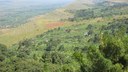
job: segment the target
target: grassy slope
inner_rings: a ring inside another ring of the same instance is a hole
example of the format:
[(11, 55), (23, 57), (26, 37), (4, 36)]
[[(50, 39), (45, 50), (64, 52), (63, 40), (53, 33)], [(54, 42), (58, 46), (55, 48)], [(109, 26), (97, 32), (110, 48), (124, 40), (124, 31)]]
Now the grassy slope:
[[(31, 38), (36, 36), (37, 35), (41, 34), (46, 31), (50, 29), (55, 28), (60, 26), (64, 26), (68, 24), (67, 22), (61, 22), (60, 19), (64, 19), (72, 16), (72, 14), (65, 12), (65, 9), (58, 9), (50, 13), (40, 16), (38, 16), (29, 20), (31, 21), (27, 23), (16, 28), (8, 29), (2, 29), (1, 32), (0, 39), (0, 43), (4, 44), (8, 46), (12, 46), (11, 45), (16, 43), (27, 38)], [(49, 28), (48, 25), (51, 24), (53, 25)], [(61, 24), (58, 24), (59, 23)]]

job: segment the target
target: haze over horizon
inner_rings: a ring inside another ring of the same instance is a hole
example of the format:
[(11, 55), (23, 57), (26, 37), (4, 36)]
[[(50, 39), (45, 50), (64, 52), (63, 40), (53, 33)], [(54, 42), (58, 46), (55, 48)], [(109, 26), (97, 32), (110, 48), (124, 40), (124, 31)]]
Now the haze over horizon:
[(0, 0), (0, 26), (4, 25), (2, 26), (11, 25), (15, 23), (18, 24), (22, 21), (24, 21), (23, 19), (27, 20), (29, 18), (39, 15), (44, 14), (44, 13), (55, 9), (58, 8), (62, 7), (72, 2), (73, 1), (75, 0), (60, 0), (62, 1), (58, 0), (46, 0), (48, 1), (44, 0)]
[(48, 1), (40, 0), (0, 0), (0, 9), (3, 8), (7, 8), (5, 9), (12, 8), (17, 8), (26, 7), (33, 6), (37, 6), (42, 5), (40, 6), (44, 5), (43, 6), (56, 4), (60, 4), (61, 2), (61, 4), (66, 3), (73, 1), (74, 0), (60, 0), (62, 1), (58, 0), (46, 0)]

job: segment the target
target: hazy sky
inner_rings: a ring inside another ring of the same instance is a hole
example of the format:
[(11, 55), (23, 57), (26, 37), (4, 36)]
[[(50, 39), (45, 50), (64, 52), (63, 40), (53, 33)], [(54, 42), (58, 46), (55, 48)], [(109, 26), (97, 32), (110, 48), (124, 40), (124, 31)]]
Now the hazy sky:
[(30, 6), (43, 5), (45, 5), (43, 6), (55, 4), (66, 3), (73, 1), (74, 0), (0, 0), (0, 9), (1, 7), (8, 8), (12, 7), (15, 8), (23, 7)]
[(25, 3), (34, 3), (37, 4), (35, 3), (41, 4), (45, 4), (43, 3), (47, 4), (51, 4), (52, 2), (52, 4), (56, 3), (60, 3), (74, 1), (72, 0), (0, 0), (0, 2), (9, 3), (18, 3), (16, 4), (22, 3), (20, 4)]

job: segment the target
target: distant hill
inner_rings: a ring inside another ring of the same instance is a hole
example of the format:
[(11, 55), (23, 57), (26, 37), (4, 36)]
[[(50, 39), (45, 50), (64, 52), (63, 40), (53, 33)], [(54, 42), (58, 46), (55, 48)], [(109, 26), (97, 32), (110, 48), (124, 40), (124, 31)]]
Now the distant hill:
[(76, 0), (68, 6), (65, 8), (69, 10), (73, 10), (86, 9), (91, 7), (89, 6), (93, 4), (92, 0)]
[(127, 3), (128, 1), (128, 0), (76, 0), (76, 1), (68, 6), (68, 9), (73, 9), (76, 10), (83, 9), (87, 8), (85, 9), (90, 8), (95, 4), (104, 3), (104, 4), (107, 3), (113, 4), (113, 2), (116, 3), (114, 2), (118, 3), (123, 2)]
[(89, 0), (92, 1), (94, 3), (100, 3), (105, 1), (116, 2), (128, 2), (128, 0)]
[(107, 1), (118, 2), (128, 2), (128, 0), (109, 0)]
[(107, 0), (92, 0), (93, 3), (98, 3), (106, 1)]

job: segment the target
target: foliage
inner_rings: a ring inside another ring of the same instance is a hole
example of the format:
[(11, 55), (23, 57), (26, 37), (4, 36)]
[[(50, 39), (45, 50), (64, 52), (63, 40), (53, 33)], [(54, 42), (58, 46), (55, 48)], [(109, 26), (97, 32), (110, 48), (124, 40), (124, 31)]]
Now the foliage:
[[(20, 42), (19, 43), (14, 45), (10, 48), (8, 48), (4, 45), (0, 44), (0, 72), (127, 72), (128, 70), (128, 35), (127, 31), (128, 27), (128, 21), (127, 23), (128, 18), (123, 17), (125, 18), (118, 19), (114, 19), (113, 17), (113, 21), (109, 22), (105, 25), (96, 25), (100, 23), (101, 22), (97, 22), (94, 24), (87, 24), (89, 25), (83, 24), (79, 25), (75, 25), (68, 27), (64, 27), (56, 28), (45, 33), (34, 38), (25, 40)], [(77, 21), (77, 17), (78, 18), (93, 18), (94, 16), (91, 14), (87, 15), (83, 13), (90, 13), (90, 9), (89, 11), (85, 10), (79, 10), (76, 16), (77, 16), (75, 21)], [(110, 11), (114, 8), (116, 8), (119, 6), (115, 6), (107, 9), (106, 12)], [(93, 14), (93, 15), (97, 15), (95, 17), (100, 17), (99, 14)], [(107, 13), (105, 13), (104, 16), (107, 16)], [(111, 14), (115, 15), (115, 12)], [(82, 21), (83, 20), (79, 19), (78, 20)]]

